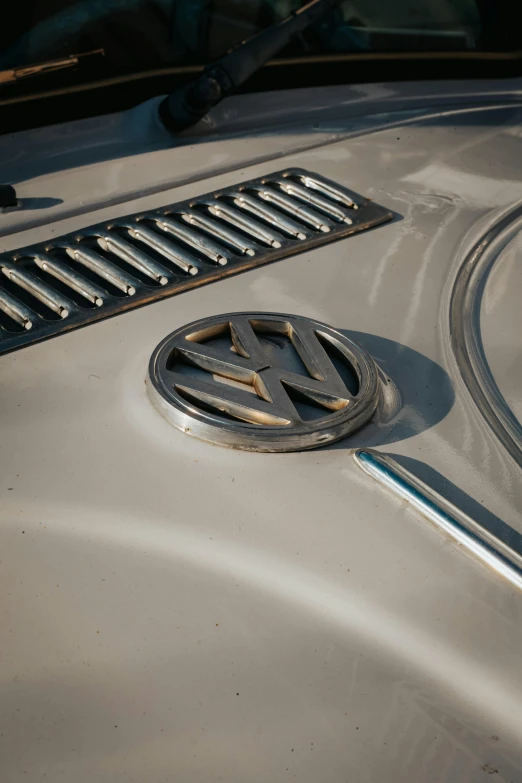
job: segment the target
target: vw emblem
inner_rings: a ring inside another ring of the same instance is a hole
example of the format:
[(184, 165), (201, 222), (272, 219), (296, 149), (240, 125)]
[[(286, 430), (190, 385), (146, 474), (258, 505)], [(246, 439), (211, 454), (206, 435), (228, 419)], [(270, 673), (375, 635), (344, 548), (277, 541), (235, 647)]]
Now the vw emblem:
[(157, 409), (177, 428), (188, 434), (209, 442), (233, 448), (266, 452), (281, 452), (309, 449), (333, 442), (357, 430), (373, 416), (379, 399), (379, 380), (375, 363), (363, 348), (334, 329), (318, 321), (291, 315), (246, 312), (215, 316), (196, 321), (173, 332), (158, 345), (150, 360), (148, 386), (150, 396)]

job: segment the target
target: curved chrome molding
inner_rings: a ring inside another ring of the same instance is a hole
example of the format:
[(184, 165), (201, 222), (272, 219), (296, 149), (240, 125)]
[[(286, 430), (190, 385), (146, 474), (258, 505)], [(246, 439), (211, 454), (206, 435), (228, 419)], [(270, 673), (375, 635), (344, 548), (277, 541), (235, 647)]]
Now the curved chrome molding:
[(517, 463), (522, 467), (522, 427), (513, 414), (500, 391), (490, 370), (484, 351), (480, 334), (480, 311), (482, 296), (487, 278), (502, 248), (522, 227), (522, 206), (519, 206), (501, 219), (477, 242), (465, 259), (459, 271), (451, 293), (449, 323), (452, 349), (462, 377), (475, 403), (493, 431)]
[(522, 554), (511, 548), (476, 522), (470, 517), (388, 456), (369, 450), (358, 449), (354, 454), (355, 461), (366, 473), (400, 497), (406, 500), (425, 517), (486, 564), (517, 587), (522, 588)]

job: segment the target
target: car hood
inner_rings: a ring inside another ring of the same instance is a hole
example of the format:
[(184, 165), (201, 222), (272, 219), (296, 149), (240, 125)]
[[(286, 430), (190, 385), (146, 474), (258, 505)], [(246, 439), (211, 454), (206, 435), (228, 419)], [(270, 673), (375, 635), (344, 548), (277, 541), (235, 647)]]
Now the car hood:
[[(238, 97), (225, 103), (190, 136), (173, 143), (155, 121), (156, 100), (131, 112), (2, 137), (2, 181), (15, 181), (22, 208), (0, 214), (1, 249), (11, 250), (106, 220), (179, 201), (292, 166), (307, 169), (373, 199), (395, 214), (391, 223), (144, 307), (0, 357), (2, 650), (1, 757), (2, 780), (159, 781), (358, 781), (444, 781), (519, 780), (522, 770), (521, 591), (486, 567), (362, 472), (353, 459), (353, 449), (371, 447), (390, 455), (489, 530), (509, 530), (514, 547), (522, 533), (522, 487), (516, 449), (521, 412), (519, 207), (522, 202), (521, 81), (486, 84), (376, 85)], [(369, 351), (397, 389), (397, 410), (328, 448), (287, 454), (257, 454), (211, 446), (175, 430), (152, 406), (144, 386), (150, 354), (166, 335), (191, 320), (234, 311), (274, 311), (314, 318), (341, 330)], [(489, 267), (475, 268), (473, 260), (493, 235)], [(481, 345), (485, 367), (470, 360), (468, 339)], [(469, 274), (481, 296), (469, 305)]]

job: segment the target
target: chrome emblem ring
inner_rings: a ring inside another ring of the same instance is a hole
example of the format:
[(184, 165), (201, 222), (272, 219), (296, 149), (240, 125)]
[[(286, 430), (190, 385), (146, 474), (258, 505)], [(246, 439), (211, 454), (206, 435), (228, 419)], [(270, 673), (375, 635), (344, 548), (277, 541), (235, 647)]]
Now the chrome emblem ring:
[(374, 361), (363, 348), (334, 329), (318, 321), (291, 315), (246, 312), (220, 315), (202, 319), (177, 329), (158, 345), (150, 359), (148, 385), (149, 394), (154, 405), (166, 419), (183, 432), (208, 442), (232, 448), (265, 452), (284, 452), (315, 448), (345, 437), (367, 423), (375, 412), (379, 397), (378, 371)]

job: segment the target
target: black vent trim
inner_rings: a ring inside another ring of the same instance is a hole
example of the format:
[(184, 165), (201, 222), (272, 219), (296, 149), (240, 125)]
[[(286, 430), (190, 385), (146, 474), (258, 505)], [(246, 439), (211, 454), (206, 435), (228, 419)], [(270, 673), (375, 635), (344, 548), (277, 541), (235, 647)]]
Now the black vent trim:
[(102, 223), (53, 240), (0, 255), (0, 355), (131, 309), (333, 241), (391, 220), (392, 214), (384, 208), (322, 177), (297, 168), (292, 168), (194, 199)]

